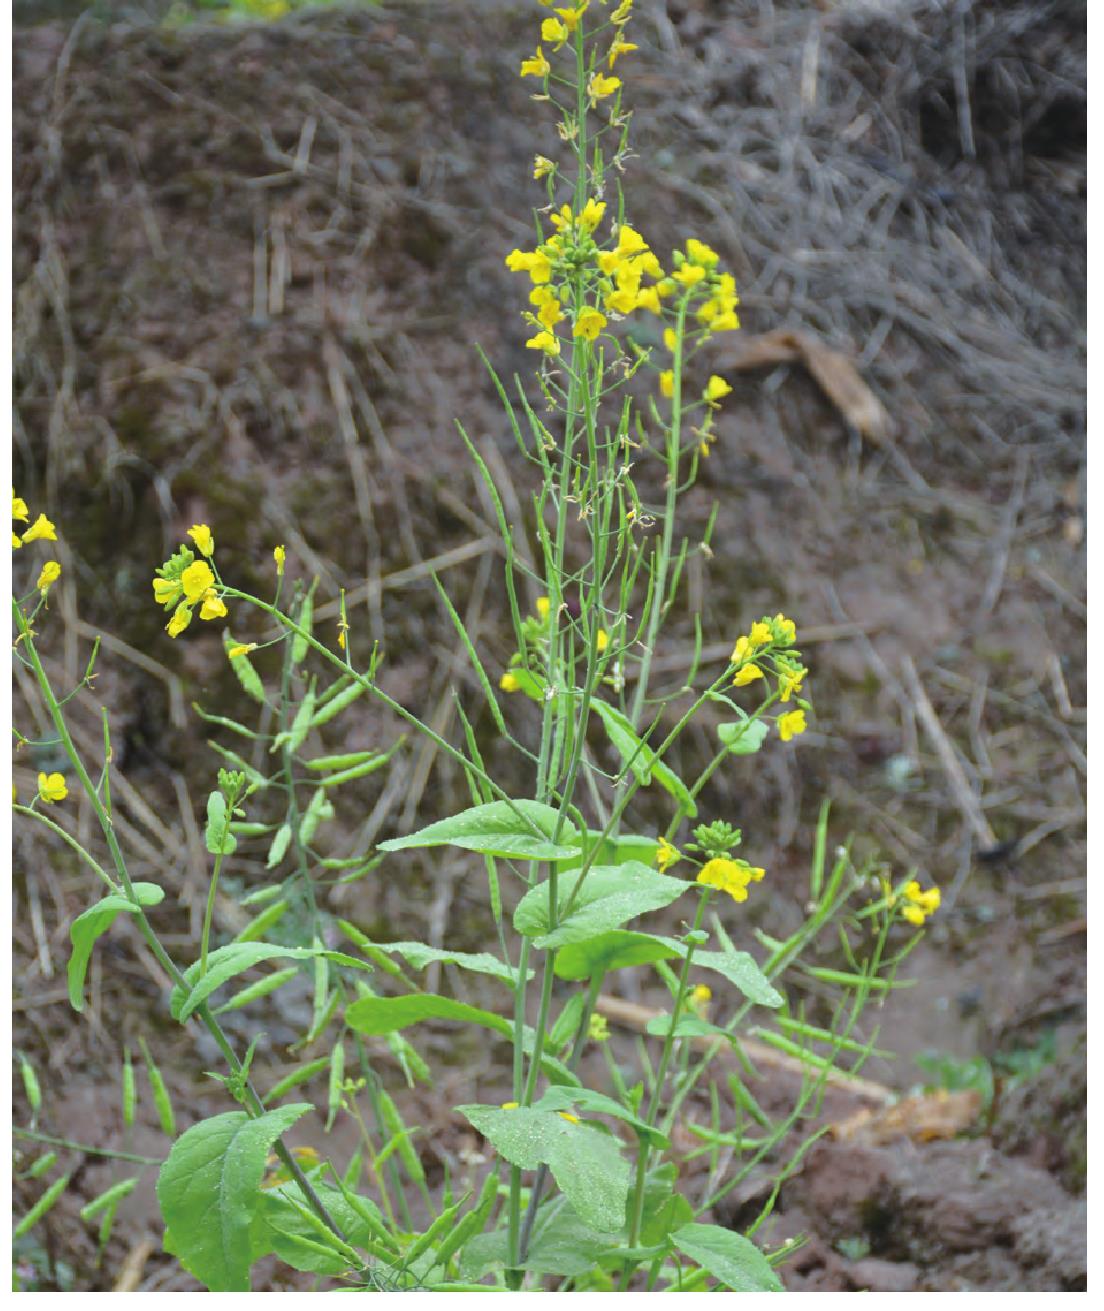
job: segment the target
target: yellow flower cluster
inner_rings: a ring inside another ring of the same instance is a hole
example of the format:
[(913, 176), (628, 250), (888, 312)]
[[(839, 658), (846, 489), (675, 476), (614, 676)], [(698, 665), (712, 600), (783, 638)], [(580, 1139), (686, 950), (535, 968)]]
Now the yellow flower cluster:
[(152, 583), (155, 601), (173, 613), (165, 629), (173, 639), (188, 627), (193, 617), (194, 608), (199, 605), (199, 616), (203, 621), (226, 617), (228, 610), (218, 591), (216, 573), (207, 561), (213, 558), (215, 546), (210, 529), (206, 524), (196, 524), (187, 532), (203, 559), (196, 559), (193, 551), (185, 545), (158, 569)]
[[(38, 540), (57, 541), (56, 527), (45, 515), (40, 513), (33, 524), (20, 536), (13, 528), (12, 533), (12, 550), (19, 549), (24, 545)], [(57, 561), (49, 560), (42, 566), (36, 582), (36, 589), (45, 594), (61, 574), (61, 566)], [(12, 522), (27, 523), (31, 519), (25, 499), (17, 496), (13, 487), (12, 492)]]
[(765, 874), (765, 869), (752, 866), (745, 861), (724, 857), (717, 857), (708, 861), (698, 873), (696, 881), (701, 884), (716, 888), (727, 893), (737, 902), (747, 901), (749, 883), (762, 880)]
[[(747, 635), (741, 635), (736, 642), (729, 662), (735, 666), (733, 685), (738, 687), (750, 684), (765, 677), (762, 664), (768, 662), (776, 677), (779, 701), (784, 704), (801, 691), (808, 670), (800, 663), (798, 652), (792, 650), (796, 640), (796, 625), (779, 612), (773, 619), (766, 617), (752, 625)], [(806, 731), (805, 702), (778, 717), (776, 722), (783, 742)]]
[(941, 895), (938, 886), (923, 891), (918, 881), (913, 880), (906, 884), (904, 891), (906, 902), (902, 909), (901, 913), (905, 920), (918, 927), (940, 907)]

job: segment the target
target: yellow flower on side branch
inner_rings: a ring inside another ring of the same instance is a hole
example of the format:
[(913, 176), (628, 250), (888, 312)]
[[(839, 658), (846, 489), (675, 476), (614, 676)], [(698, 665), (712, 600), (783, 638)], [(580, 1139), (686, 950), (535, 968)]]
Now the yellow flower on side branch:
[(754, 867), (743, 861), (724, 857), (716, 857), (707, 862), (697, 876), (696, 882), (726, 892), (737, 902), (747, 901), (749, 882), (760, 881), (765, 875), (764, 868)]
[(38, 577), (36, 587), (39, 591), (45, 593), (60, 576), (61, 572), (61, 565), (55, 561), (48, 561), (43, 566)]
[(45, 803), (54, 804), (67, 798), (68, 792), (64, 777), (61, 773), (52, 773), (38, 772), (38, 796)]

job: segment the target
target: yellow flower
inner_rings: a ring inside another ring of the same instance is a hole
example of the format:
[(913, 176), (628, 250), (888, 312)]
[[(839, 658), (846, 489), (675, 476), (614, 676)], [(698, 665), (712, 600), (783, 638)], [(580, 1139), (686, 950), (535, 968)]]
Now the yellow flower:
[(618, 230), (618, 237), (617, 252), (620, 256), (628, 257), (648, 250), (647, 244), (640, 233), (627, 224), (622, 224)]
[(603, 629), (599, 628), (596, 635), (596, 651), (600, 654), (605, 652), (608, 646), (609, 640), (608, 633)]
[(40, 514), (32, 526), (23, 536), (22, 540), (24, 544), (37, 540), (44, 540), (57, 541), (55, 526), (44, 514)]
[(555, 171), (556, 166), (553, 161), (539, 154), (534, 157), (533, 180), (539, 180)]
[(61, 565), (55, 561), (48, 561), (43, 565), (36, 583), (36, 588), (41, 592), (46, 592), (52, 584), (61, 576)]
[(925, 891), (916, 880), (914, 880), (905, 885), (904, 894), (909, 904), (903, 907), (902, 914), (906, 920), (917, 926), (922, 925), (927, 917), (933, 914), (941, 905), (941, 895), (938, 886)]
[(20, 549), (23, 544), (21, 538), (12, 530), (12, 549)]
[(730, 331), (739, 329), (740, 323), (737, 315), (733, 312), (729, 311), (721, 314), (710, 322), (710, 329), (714, 332)]
[(591, 307), (586, 307), (579, 314), (576, 320), (573, 331), (574, 336), (581, 336), (590, 341), (595, 340), (607, 323), (606, 316), (599, 311)]
[(214, 574), (208, 565), (202, 561), (196, 561), (185, 569), (180, 576), (180, 583), (186, 600), (193, 603), (205, 595), (215, 582)]
[(705, 400), (710, 403), (717, 403), (725, 396), (732, 392), (732, 388), (720, 375), (711, 375), (707, 384), (704, 395)]
[(547, 619), (550, 612), (550, 599), (546, 596), (541, 596), (536, 599), (535, 606), (538, 616), (542, 621)]
[(784, 669), (779, 674), (779, 684), (780, 702), (784, 703), (788, 702), (793, 694), (801, 691), (804, 679), (808, 671), (803, 668), (794, 670)]
[(12, 492), (12, 519), (15, 520), (25, 522), (29, 521), (29, 512), (25, 501), (21, 498), (16, 496), (13, 487)]
[(580, 1118), (572, 1113), (563, 1111), (556, 1112), (560, 1117), (573, 1124), (577, 1124), (580, 1123)]
[(720, 257), (709, 246), (691, 237), (686, 244), (686, 249), (689, 260), (694, 264), (706, 267), (712, 267), (718, 263)]
[(655, 859), (657, 867), (661, 873), (665, 872), (668, 868), (683, 858), (676, 847), (661, 836), (658, 840), (658, 844)]
[(675, 330), (671, 328), (665, 329), (663, 339), (665, 347), (669, 352), (674, 353), (677, 347), (678, 339)]
[(500, 689), (508, 693), (512, 693), (518, 691), (521, 686), (519, 679), (511, 672), (506, 672), (501, 676), (499, 685)]
[(283, 577), (286, 558), (286, 550), (282, 544), (275, 547), (273, 551), (273, 557), (275, 562), (278, 577)]
[(549, 331), (564, 318), (560, 303), (555, 297), (550, 295), (543, 300), (537, 317), (540, 324)]
[(587, 85), (587, 94), (589, 98), (591, 107), (595, 107), (598, 101), (611, 95), (619, 89), (622, 84), (619, 78), (596, 72), (591, 75)]
[(579, 225), (588, 233), (592, 233), (602, 221), (606, 210), (606, 202), (601, 202), (589, 197), (578, 217)]
[(763, 672), (753, 663), (747, 664), (740, 668), (734, 677), (733, 681), (733, 685), (738, 687), (747, 685), (756, 680), (763, 678)]
[(796, 627), (793, 621), (778, 613), (772, 622), (773, 635), (785, 645), (793, 645), (796, 641)]
[(541, 350), (550, 355), (560, 355), (560, 343), (554, 334), (548, 330), (544, 330), (527, 340), (525, 344), (528, 348)]
[(705, 985), (697, 985), (690, 992), (687, 999), (689, 1009), (703, 1019), (708, 1017), (709, 1002), (713, 999), (711, 989)]
[(617, 58), (622, 54), (628, 53), (638, 49), (637, 45), (623, 40), (620, 31), (615, 38), (610, 48), (608, 58), (608, 64), (611, 69), (613, 68)]
[(249, 643), (247, 644), (237, 644), (229, 648), (227, 653), (230, 660), (234, 659), (248, 654), (257, 648), (257, 643)]
[(555, 44), (555, 49), (559, 49), (568, 38), (571, 33), (565, 24), (556, 18), (543, 19), (541, 27), (541, 35), (543, 39)]
[(579, 22), (588, 7), (589, 0), (584, 0), (579, 6), (572, 9), (558, 8), (554, 11), (561, 17), (569, 33), (574, 33)]
[(673, 397), (674, 387), (674, 375), (672, 370), (666, 370), (660, 373), (659, 381), (660, 391), (663, 396), (667, 398)]
[(727, 892), (737, 902), (747, 901), (747, 889), (749, 882), (762, 880), (766, 871), (761, 868), (752, 867), (745, 862), (721, 857), (710, 859), (697, 876), (696, 882)]
[(773, 635), (770, 625), (762, 621), (758, 621), (752, 625), (749, 635), (749, 639), (752, 645), (757, 647), (771, 643)]
[(518, 1109), (521, 1104), (515, 1101), (509, 1101), (501, 1104), (501, 1109), (508, 1110)]
[(622, 2), (612, 13), (610, 19), (611, 23), (618, 25), (622, 25), (627, 22), (632, 10), (633, 4), (633, 0), (622, 0)]
[(617, 314), (629, 314), (638, 305), (638, 293), (634, 290), (622, 288), (607, 295), (605, 299), (606, 307)]
[(152, 582), (156, 603), (164, 605), (176, 601), (182, 594), (182, 589), (179, 581), (155, 577)]
[(706, 277), (706, 271), (698, 265), (685, 262), (681, 267), (673, 271), (671, 276), (688, 288), (697, 285)]
[(192, 613), (190, 608), (185, 602), (181, 602), (174, 612), (166, 628), (170, 637), (174, 639), (187, 628), (191, 621)]
[(542, 48), (538, 46), (534, 55), (522, 62), (520, 69), (520, 77), (533, 76), (542, 78), (547, 77), (551, 70), (551, 66), (543, 55)]
[(658, 314), (661, 312), (661, 307), (659, 293), (656, 287), (641, 289), (636, 298), (636, 307)]
[(777, 721), (780, 735), (783, 742), (787, 742), (793, 737), (806, 731), (806, 725), (805, 712), (801, 709), (795, 709), (779, 717)]
[(214, 541), (209, 527), (205, 524), (197, 524), (190, 528), (187, 535), (191, 537), (201, 555), (208, 558), (213, 555), (214, 547)]
[(600, 1042), (607, 1041), (609, 1037), (609, 1027), (606, 1017), (594, 1011), (590, 1017), (588, 1023), (588, 1038), (593, 1041)]
[(48, 775), (42, 771), (38, 773), (38, 795), (43, 802), (52, 804), (64, 800), (68, 794), (63, 774), (55, 772)]
[(207, 621), (225, 617), (228, 611), (226, 606), (213, 587), (208, 589), (203, 595), (200, 613), (200, 618)]
[(552, 265), (547, 255), (540, 251), (524, 252), (519, 249), (514, 249), (506, 258), (507, 267), (514, 271), (528, 271), (534, 284), (548, 283), (551, 279), (552, 273)]

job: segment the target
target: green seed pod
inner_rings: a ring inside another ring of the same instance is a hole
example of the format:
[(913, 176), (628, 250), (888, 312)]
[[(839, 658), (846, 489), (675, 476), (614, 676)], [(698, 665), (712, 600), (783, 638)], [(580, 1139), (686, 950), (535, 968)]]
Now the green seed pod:
[(66, 1174), (54, 1182), (47, 1190), (39, 1200), (15, 1227), (13, 1234), (15, 1238), (21, 1237), (31, 1229), (38, 1221), (44, 1217), (60, 1198), (68, 1184), (70, 1176)]
[(129, 1128), (133, 1126), (135, 1121), (136, 1095), (136, 1088), (134, 1072), (129, 1048), (125, 1049), (122, 1076), (122, 1104), (124, 1125)]
[(41, 1090), (35, 1070), (26, 1056), (20, 1053), (19, 1057), (23, 1084), (26, 1096), (32, 1112), (32, 1116), (36, 1117), (41, 1107)]
[(158, 1067), (151, 1056), (144, 1039), (140, 1039), (143, 1056), (146, 1064), (148, 1077), (155, 1105), (157, 1109), (162, 1130), (168, 1137), (175, 1137), (175, 1118), (168, 1089)]

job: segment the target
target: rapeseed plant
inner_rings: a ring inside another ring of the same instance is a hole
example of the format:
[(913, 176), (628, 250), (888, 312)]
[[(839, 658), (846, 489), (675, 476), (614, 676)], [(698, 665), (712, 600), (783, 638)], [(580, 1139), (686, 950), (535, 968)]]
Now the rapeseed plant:
[[(521, 386), (515, 401), (491, 369), (515, 442), (540, 479), (532, 501), (539, 557), (525, 564), (485, 460), (460, 428), (500, 516), (514, 649), (496, 683), (444, 592), (440, 593), (477, 677), (487, 715), (520, 764), (505, 782), (489, 773), (466, 710), (459, 747), (378, 685), (379, 650), (357, 668), (345, 592), (328, 642), (314, 631), (314, 590), (286, 580), (287, 550), (276, 544), (273, 596), (253, 596), (219, 574), (213, 528), (197, 523), (151, 581), (174, 640), (192, 623), (256, 614), (276, 635), (244, 642), (222, 629), (226, 658), (261, 716), (257, 727), (203, 715), (258, 748), (250, 761), (213, 742), (225, 762), (206, 801), (204, 841), (213, 863), (197, 958), (181, 970), (146, 915), (163, 890), (131, 880), (111, 819), (109, 733), (100, 783), (91, 779), (38, 653), (32, 623), (61, 569), (47, 561), (31, 594), (13, 603), (18, 645), (104, 838), (111, 871), (76, 844), (109, 891), (74, 923), (69, 997), (80, 1010), (87, 958), (116, 915), (127, 912), (174, 986), (169, 1009), (182, 1024), (194, 1015), (213, 1037), (227, 1068), (216, 1077), (239, 1108), (197, 1122), (175, 1139), (157, 1180), (168, 1248), (211, 1290), (248, 1289), (251, 1264), (271, 1252), (295, 1267), (365, 1288), (518, 1289), (552, 1278), (564, 1289), (781, 1289), (774, 1254), (726, 1227), (701, 1222), (811, 1107), (842, 1054), (870, 1051), (851, 1034), (872, 993), (884, 994), (909, 947), (889, 947), (895, 926), (921, 927), (940, 901), (914, 879), (870, 902), (873, 862), (856, 869), (845, 846), (828, 869), (826, 807), (817, 829), (807, 920), (784, 943), (759, 935), (760, 960), (733, 943), (752, 884), (765, 884), (766, 870), (735, 855), (744, 834), (723, 817), (685, 832), (717, 771), (752, 767), (774, 723), (783, 744), (805, 733), (811, 709), (795, 622), (781, 613), (752, 621), (721, 669), (700, 670), (700, 630), (684, 683), (657, 695), (652, 665), (691, 547), (675, 542), (677, 504), (719, 437), (714, 423), (733, 386), (716, 372), (691, 385), (686, 370), (719, 334), (739, 330), (737, 285), (715, 249), (693, 236), (662, 261), (614, 185), (629, 158), (623, 100), (638, 45), (625, 37), (633, 0), (588, 0), (541, 16), (519, 75), (540, 85), (535, 101), (555, 107), (564, 163), (536, 153), (531, 172), (549, 197), (531, 248), (504, 256), (508, 269), (528, 276), (526, 308), (518, 308), (543, 410)], [(849, 969), (815, 975), (840, 996), (831, 1030), (796, 1022), (758, 1031), (804, 1060), (809, 1075), (788, 1117), (772, 1122), (737, 1079), (765, 1132), (752, 1155), (740, 1130), (712, 1135), (741, 1162), (724, 1182), (682, 1183), (671, 1130), (704, 1080), (718, 1105), (711, 1060), (737, 1038), (753, 1005), (766, 1015), (786, 1005), (780, 986), (791, 965), (828, 928), (842, 936)], [(368, 1037), (383, 1041), (411, 1084), (431, 1074), (404, 1030), (426, 1020), (471, 1024), (509, 1042), (509, 1098), (454, 1108), (485, 1141), (490, 1167), (479, 1193), (431, 1195), (411, 1130), (380, 1078)], [(374, 698), (461, 768), (472, 792), (471, 808), (347, 857), (327, 856), (317, 838), (345, 784), (385, 767), (404, 739), (383, 751), (323, 750), (328, 725), (364, 695)], [(481, 857), (496, 940), (480, 954), (411, 942), (377, 942), (324, 904), (329, 884), (370, 877), (384, 856), (443, 845)], [(255, 1044), (239, 1056), (217, 1017), (280, 989), (303, 970), (314, 983), (314, 1004), (303, 1042), (329, 1048), (258, 1093), (250, 1067)], [(623, 1067), (598, 1002), (612, 972), (649, 967), (671, 1002), (647, 1027), (662, 1049), (641, 1072)], [(233, 941), (211, 946), (219, 874), (240, 843), (261, 840), (274, 880), (245, 898), (254, 916)], [(325, 1074), (324, 1131), (344, 1117), (360, 1143), (342, 1170), (316, 1149), (289, 1151), (281, 1138), (315, 1103), (282, 1099)], [(423, 990), (409, 975), (438, 960), (488, 977), (509, 992), (504, 1014)], [(707, 706), (726, 714), (712, 759), (691, 779), (671, 767), (671, 748)], [(643, 789), (671, 813), (666, 831), (653, 837), (625, 831)], [(635, 462), (657, 458), (664, 475), (661, 506), (647, 504), (633, 477)], [(639, 920), (688, 897), (675, 937), (645, 930)], [(584, 1084), (579, 1061), (588, 1042), (606, 1059), (608, 1092)], [(288, 961), (213, 1009), (211, 995), (250, 968)], [(40, 773), (36, 800), (53, 806), (69, 795), (64, 775)], [(279, 684), (266, 683), (250, 657), (266, 647), (280, 648)], [(57, 537), (42, 514), (12, 547)], [(628, 330), (643, 315), (663, 347), (640, 347)], [(133, 1072), (126, 1056), (123, 1111), (133, 1116)], [(407, 1193), (434, 1216), (419, 1234)], [(13, 523), (30, 523), (30, 509), (13, 491)], [(631, 397), (639, 379), (650, 393), (642, 414)], [(171, 1106), (158, 1102), (163, 1127), (176, 1135)], [(502, 879), (511, 880), (516, 902), (508, 915)], [(17, 811), (62, 832), (35, 807)], [(374, 965), (387, 987), (365, 981)]]

